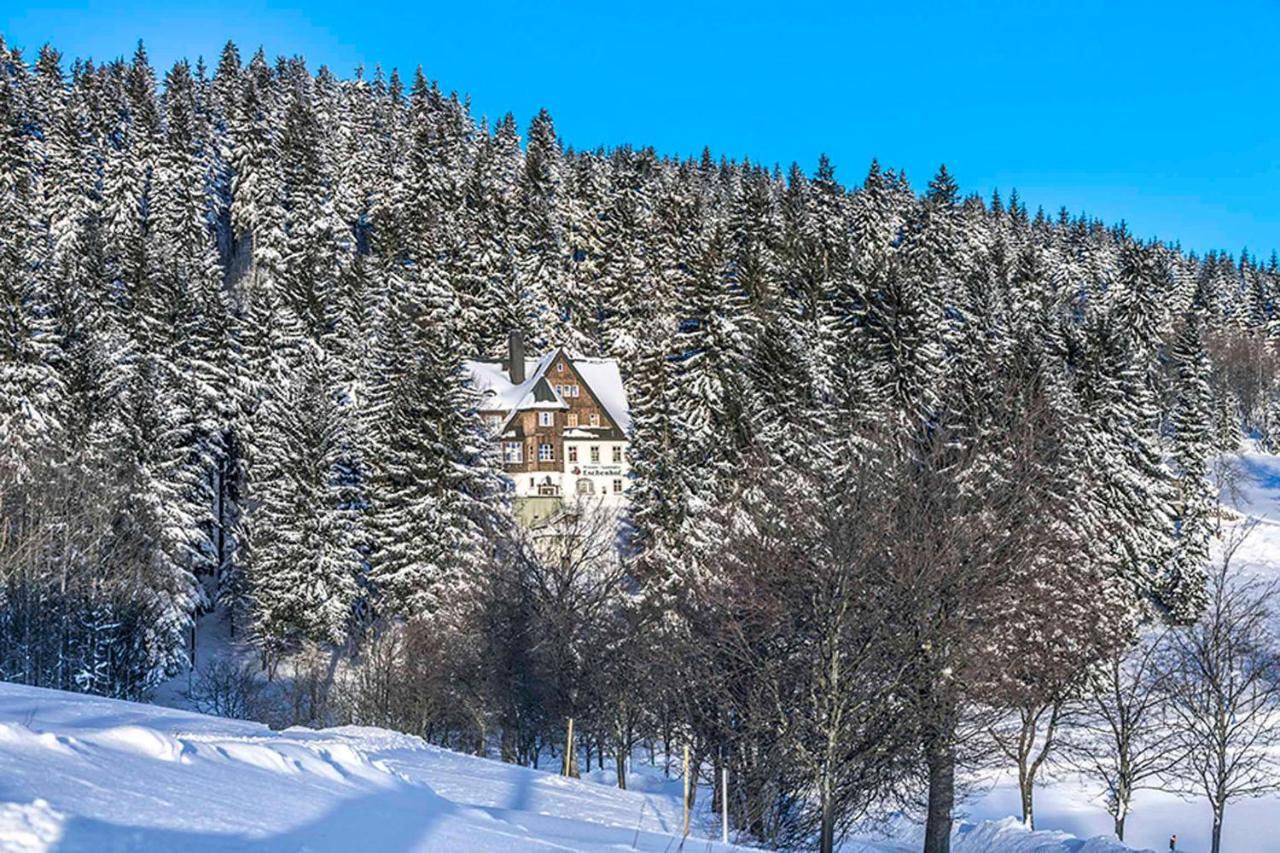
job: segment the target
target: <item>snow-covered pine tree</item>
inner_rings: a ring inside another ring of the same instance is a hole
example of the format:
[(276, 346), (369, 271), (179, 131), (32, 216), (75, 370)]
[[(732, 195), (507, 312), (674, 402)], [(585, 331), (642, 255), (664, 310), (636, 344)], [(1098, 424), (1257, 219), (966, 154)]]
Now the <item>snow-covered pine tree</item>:
[(369, 462), (368, 511), (371, 545), (369, 580), (376, 591), (375, 610), (383, 615), (432, 616), (477, 587), (487, 546), (503, 522), (497, 462), (485, 436), (462, 372), (459, 347), (454, 333), (456, 304), (436, 265), (405, 267), (402, 278), (393, 283), (388, 309), (375, 350), (369, 409), (371, 445)]
[(58, 442), (61, 388), (56, 368), (56, 340), (49, 316), (42, 264), (45, 258), (43, 237), (39, 228), (36, 163), (36, 139), (32, 133), (31, 77), (19, 54), (11, 56), (0, 39), (0, 185), (0, 305), (4, 306), (0, 319), (0, 460), (1, 476), (24, 476), (32, 464)]
[(304, 346), (296, 372), (263, 403), (254, 470), (254, 505), (250, 515), (253, 547), (247, 575), (254, 608), (254, 636), (270, 661), (307, 640), (338, 646), (348, 638), (364, 563), (356, 547), (360, 537), (343, 467), (350, 441), (351, 412), (337, 397), (332, 361), (319, 345), (311, 341)]
[(579, 349), (581, 343), (571, 332), (575, 319), (574, 297), (567, 292), (565, 266), (567, 260), (562, 207), (563, 179), (562, 150), (550, 115), (544, 109), (530, 122), (523, 167), (519, 181), (515, 231), (519, 238), (516, 260), (516, 270), (521, 290), (528, 291), (537, 312), (531, 342), (537, 346), (564, 345)]
[(1172, 599), (1187, 602), (1186, 613), (1198, 612), (1209, 557), (1210, 541), (1215, 529), (1216, 500), (1210, 475), (1210, 465), (1215, 452), (1213, 437), (1213, 399), (1209, 383), (1210, 367), (1203, 343), (1203, 318), (1190, 312), (1183, 317), (1170, 352), (1175, 368), (1173, 409), (1169, 418), (1172, 431), (1170, 453), (1177, 476), (1177, 494), (1175, 504), (1177, 530), (1169, 582), (1173, 590)]

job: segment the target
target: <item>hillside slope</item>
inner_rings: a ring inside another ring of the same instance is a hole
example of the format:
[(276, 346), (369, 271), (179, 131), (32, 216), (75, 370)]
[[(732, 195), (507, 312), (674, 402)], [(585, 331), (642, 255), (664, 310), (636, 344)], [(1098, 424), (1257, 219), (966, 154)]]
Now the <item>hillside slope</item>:
[[(713, 819), (703, 813), (691, 838), (681, 843), (678, 783), (649, 779), (649, 790), (627, 791), (446, 751), (410, 737), (379, 729), (348, 727), (318, 731), (299, 729), (274, 732), (261, 726), (164, 708), (0, 683), (0, 851), (91, 853), (102, 851), (256, 851), (268, 853), (369, 850), (374, 851), (671, 851), (688, 848), (707, 853), (732, 849), (704, 837), (717, 829)], [(1059, 832), (1029, 833), (1008, 819), (957, 826), (955, 853), (1122, 853), (1127, 849), (1101, 839), (1085, 843)], [(896, 853), (917, 846), (906, 840), (847, 843), (849, 853)]]
[[(630, 791), (450, 752), (394, 732), (364, 728), (272, 731), (258, 724), (211, 717), (180, 710), (0, 683), (0, 851), (251, 851), (442, 850), (454, 851), (595, 850), (674, 851), (680, 847), (679, 783), (639, 766)], [(1076, 778), (1053, 779), (1036, 795), (1039, 823), (1054, 830), (1028, 833), (1007, 816), (1017, 811), (1016, 789), (1009, 778), (993, 778), (991, 789), (967, 805), (970, 822), (957, 825), (954, 853), (1117, 853), (1129, 849), (1095, 836), (1105, 836), (1111, 825), (1094, 790)], [(1241, 458), (1249, 479), (1229, 503), (1260, 521), (1238, 558), (1259, 574), (1280, 574), (1280, 458), (1250, 453)], [(1180, 850), (1204, 850), (1209, 823), (1207, 806), (1163, 793), (1144, 792), (1130, 821), (1130, 842), (1165, 850), (1169, 834), (1178, 833)], [(1233, 804), (1225, 821), (1227, 850), (1263, 850), (1280, 828), (1278, 797)], [(910, 830), (897, 839), (870, 838), (846, 842), (845, 853), (897, 853), (919, 849)], [(732, 849), (706, 839), (719, 835), (714, 818), (702, 811), (684, 848), (705, 851)]]
[[(1235, 556), (1235, 564), (1245, 572), (1266, 578), (1280, 578), (1280, 456), (1243, 451), (1238, 458), (1240, 478), (1234, 487), (1222, 490), (1221, 501), (1239, 512), (1246, 521), (1257, 521)], [(1135, 799), (1135, 811), (1128, 817), (1126, 835), (1128, 843), (1167, 851), (1170, 835), (1178, 835), (1178, 851), (1208, 851), (1212, 816), (1208, 804), (1201, 798), (1184, 799), (1166, 791), (1141, 791)], [(1112, 824), (1104, 809), (1102, 795), (1096, 784), (1062, 772), (1050, 776), (1036, 794), (1037, 823), (1083, 837), (1110, 832)], [(1232, 853), (1252, 853), (1280, 849), (1280, 793), (1267, 797), (1230, 803), (1224, 821), (1223, 849)], [(1010, 772), (991, 780), (991, 788), (964, 806), (971, 820), (996, 819), (1019, 812), (1019, 797), (1015, 779)]]
[[(678, 800), (620, 790), (436, 749), (417, 739), (378, 729), (289, 730), (275, 733), (262, 726), (155, 707), (6, 684), (0, 688), (0, 801), (0, 849), (79, 851), (124, 850), (182, 850), (186, 851), (461, 850), (674, 849), (672, 832), (679, 832)], [(724, 849), (699, 839), (698, 849)]]

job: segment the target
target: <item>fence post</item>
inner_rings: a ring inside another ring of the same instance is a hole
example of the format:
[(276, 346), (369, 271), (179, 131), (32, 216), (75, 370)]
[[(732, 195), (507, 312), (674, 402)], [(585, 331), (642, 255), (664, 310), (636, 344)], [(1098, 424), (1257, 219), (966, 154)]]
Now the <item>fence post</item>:
[(683, 750), (683, 835), (687, 836), (689, 832), (690, 820), (690, 811), (689, 807), (690, 791), (690, 746), (686, 743)]
[(721, 794), (722, 806), (722, 842), (727, 845), (729, 842), (729, 824), (728, 801), (729, 786), (728, 782), (729, 776), (729, 771), (727, 765), (722, 768), (722, 790)]
[(573, 770), (575, 762), (574, 743), (574, 719), (569, 717), (567, 730), (566, 745), (563, 775), (567, 777), (573, 776)]

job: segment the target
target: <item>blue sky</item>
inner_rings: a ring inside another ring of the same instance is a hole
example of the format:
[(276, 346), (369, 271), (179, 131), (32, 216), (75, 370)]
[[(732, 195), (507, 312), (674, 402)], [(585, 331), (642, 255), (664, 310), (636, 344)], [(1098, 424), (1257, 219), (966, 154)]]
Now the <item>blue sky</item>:
[(563, 139), (577, 147), (649, 143), (664, 153), (693, 154), (708, 145), (714, 153), (812, 169), (821, 151), (830, 154), (844, 182), (860, 182), (871, 159), (906, 170), (918, 190), (944, 161), (967, 192), (1017, 188), (1029, 206), (1087, 211), (1108, 221), (1127, 220), (1134, 234), (1177, 240), (1192, 250), (1247, 248), (1264, 258), (1280, 245), (1280, 67), (1275, 50), (1280, 4), (1269, 2), (1201, 4), (1188, 2), (898, 3), (621, 3), (383, 2), (288, 4), (264, 2), (170, 4), (9, 0), (0, 11), (0, 31), (10, 43), (33, 51), (48, 41), (68, 55), (105, 59), (130, 53), (140, 37), (159, 68), (182, 56), (204, 55), (211, 65), (228, 37), (247, 55), (261, 44), (269, 55), (300, 54), (345, 76), (357, 65), (423, 69), (446, 88), (470, 94), (476, 112), (496, 116), (512, 110), (522, 126), (542, 105), (551, 110)]

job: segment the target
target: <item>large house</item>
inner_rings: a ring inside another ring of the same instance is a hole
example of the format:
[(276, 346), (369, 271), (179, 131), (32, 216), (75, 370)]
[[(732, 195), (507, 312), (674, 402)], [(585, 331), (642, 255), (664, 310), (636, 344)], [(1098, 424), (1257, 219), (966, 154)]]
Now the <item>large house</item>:
[(479, 409), (495, 441), (500, 442), (504, 469), (514, 485), (517, 514), (528, 525), (552, 518), (569, 498), (607, 507), (619, 507), (624, 503), (628, 475), (627, 434), (630, 422), (626, 397), (617, 363), (613, 360), (578, 356), (559, 346), (538, 357), (526, 357), (520, 333), (511, 333), (506, 360), (466, 362), (474, 388), (482, 394)]

